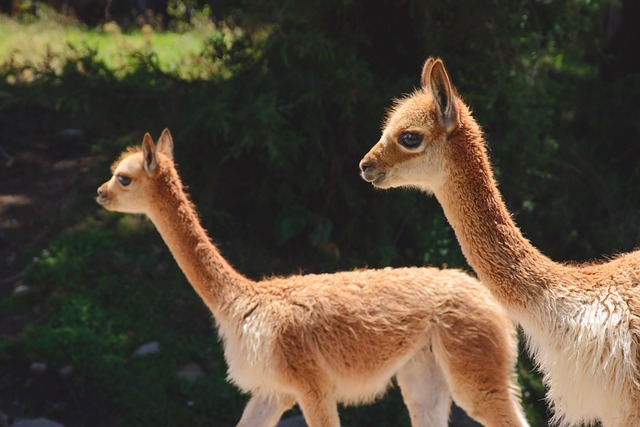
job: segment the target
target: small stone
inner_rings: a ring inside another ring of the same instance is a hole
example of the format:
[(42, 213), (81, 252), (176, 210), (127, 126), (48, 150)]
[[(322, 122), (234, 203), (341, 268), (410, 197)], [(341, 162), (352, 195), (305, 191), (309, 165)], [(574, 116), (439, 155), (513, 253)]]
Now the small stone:
[(160, 352), (160, 346), (159, 342), (155, 341), (151, 341), (140, 346), (133, 354), (134, 357), (142, 357), (158, 353)]
[(15, 287), (12, 294), (17, 296), (19, 295), (23, 295), (28, 294), (31, 290), (31, 288), (29, 286), (25, 285), (20, 285), (16, 287)]
[[(277, 427), (308, 427), (308, 425), (302, 415), (297, 415), (282, 420), (275, 426)], [(343, 426), (341, 427), (345, 427), (347, 426)]]
[(302, 415), (299, 415), (291, 417), (282, 420), (278, 423), (276, 427), (308, 427), (307, 423)]
[(75, 374), (75, 367), (71, 365), (65, 365), (58, 371), (60, 378), (65, 379), (69, 378)]
[(205, 374), (199, 364), (194, 362), (188, 363), (179, 370), (177, 374), (180, 378), (184, 379), (191, 383), (197, 382), (196, 381)]
[(20, 419), (15, 422), (11, 427), (64, 427), (64, 425), (54, 421), (44, 418), (39, 418), (35, 419)]
[(454, 403), (452, 406), (449, 423), (449, 427), (482, 427), (482, 425), (478, 423), (467, 415), (465, 412)]
[(30, 373), (34, 374), (35, 375), (41, 375), (45, 373), (47, 369), (47, 364), (43, 362), (33, 362), (30, 367), (29, 369)]
[(66, 139), (80, 139), (84, 136), (84, 132), (82, 130), (78, 129), (71, 128), (67, 128), (60, 131), (59, 135)]

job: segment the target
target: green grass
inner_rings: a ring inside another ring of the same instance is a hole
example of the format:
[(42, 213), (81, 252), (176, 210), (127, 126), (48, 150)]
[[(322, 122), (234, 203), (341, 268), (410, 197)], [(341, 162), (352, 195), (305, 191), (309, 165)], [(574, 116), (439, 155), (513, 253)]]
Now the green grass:
[[(53, 19), (21, 22), (0, 15), (0, 64), (4, 64), (16, 69), (24, 68), (47, 69), (60, 74), (67, 61), (83, 56), (90, 51), (94, 53), (94, 60), (101, 62), (116, 75), (123, 75), (130, 71), (131, 57), (140, 54), (154, 57), (159, 70), (185, 80), (211, 77), (216, 71), (216, 67), (204, 60), (202, 55), (213, 37), (219, 38), (225, 43), (230, 44), (239, 30), (225, 27), (217, 28), (210, 22), (180, 33), (156, 31), (149, 25), (125, 32), (114, 21), (97, 28), (91, 29)], [(17, 78), (28, 81), (33, 78), (33, 72), (25, 72)]]
[[(245, 398), (225, 380), (226, 368), (210, 315), (178, 270), (155, 231), (141, 218), (104, 214), (100, 219), (104, 227), (65, 233), (52, 241), (48, 249), (30, 265), (24, 281), (34, 289), (30, 294), (10, 298), (3, 303), (3, 310), (37, 319), (28, 324), (21, 338), (5, 342), (0, 348), (0, 359), (9, 357), (12, 352), (19, 352), (26, 362), (45, 361), (51, 373), (71, 364), (77, 372), (58, 390), (58, 396), (49, 397), (51, 403), (30, 409), (35, 414), (44, 412), (53, 419), (83, 420), (97, 426), (100, 420), (91, 418), (91, 414), (75, 413), (78, 409), (54, 403), (56, 398), (69, 400), (75, 394), (97, 395), (112, 412), (109, 425), (232, 425), (238, 419)], [(207, 373), (193, 385), (177, 377), (178, 370), (188, 362), (198, 362)], [(26, 392), (33, 386), (46, 386), (46, 378), (37, 377), (23, 384), (18, 377), (4, 377), (2, 386)], [(159, 341), (161, 353), (144, 357), (133, 356), (135, 349), (148, 341)], [(80, 398), (78, 403), (91, 406), (93, 397), (85, 402)]]

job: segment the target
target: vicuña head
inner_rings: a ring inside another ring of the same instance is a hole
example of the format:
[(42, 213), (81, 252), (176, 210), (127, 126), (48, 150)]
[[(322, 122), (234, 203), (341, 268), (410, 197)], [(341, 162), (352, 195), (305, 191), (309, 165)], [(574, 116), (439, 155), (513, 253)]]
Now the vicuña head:
[(449, 173), (446, 155), (448, 138), (459, 126), (459, 110), (453, 89), (441, 61), (430, 58), (425, 64), (422, 73), (422, 89), (403, 99), (396, 101), (395, 107), (387, 119), (381, 139), (364, 158), (360, 164), (361, 172), (364, 179), (379, 188), (386, 188), (406, 186), (420, 188), (430, 193), (443, 184)]
[(355, 404), (370, 401), (383, 393), (395, 375), (414, 426), (447, 427), (452, 398), (473, 417), (489, 427), (527, 426), (513, 381), (513, 366), (516, 360), (516, 339), (511, 321), (486, 289), (475, 279), (460, 271), (419, 268), (350, 271), (330, 274), (277, 277), (255, 282), (239, 274), (226, 262), (201, 226), (192, 204), (185, 193), (173, 161), (171, 136), (166, 129), (157, 144), (146, 133), (140, 148), (126, 150), (112, 167), (113, 177), (99, 188), (97, 201), (109, 210), (146, 214), (155, 225), (194, 289), (213, 313), (223, 342), (230, 380), (251, 395), (238, 426), (247, 427), (273, 427), (284, 412), (298, 402), (309, 427), (339, 427), (337, 403)]
[(105, 208), (112, 211), (143, 214), (148, 213), (148, 208), (154, 204), (153, 196), (157, 194), (154, 188), (154, 181), (160, 169), (160, 164), (167, 164), (173, 161), (173, 142), (169, 131), (165, 128), (156, 147), (149, 133), (145, 134), (141, 145), (123, 152), (119, 159), (112, 166), (112, 178), (99, 188), (97, 201)]
[(468, 108), (454, 90), (441, 60), (429, 58), (425, 63), (421, 77), (421, 88), (397, 102), (388, 115), (381, 138), (360, 162), (361, 176), (378, 188), (415, 187), (435, 195), (455, 233), (465, 256), (480, 278), (524, 330), (530, 350), (542, 370), (549, 390), (548, 397), (555, 409), (555, 419), (565, 424), (588, 423), (598, 418), (605, 427), (640, 426), (640, 251), (621, 255), (606, 263), (579, 266), (556, 263), (538, 251), (522, 234), (515, 224), (503, 201), (494, 178), (483, 135)]

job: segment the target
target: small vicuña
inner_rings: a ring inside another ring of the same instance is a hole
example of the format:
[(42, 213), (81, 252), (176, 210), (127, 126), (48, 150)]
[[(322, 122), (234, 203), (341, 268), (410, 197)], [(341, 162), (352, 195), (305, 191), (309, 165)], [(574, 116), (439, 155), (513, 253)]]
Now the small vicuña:
[(99, 188), (97, 201), (108, 210), (146, 214), (155, 225), (190, 283), (214, 315), (223, 343), (230, 381), (252, 395), (237, 426), (273, 427), (283, 413), (297, 402), (310, 427), (339, 427), (337, 403), (354, 404), (371, 401), (385, 391), (395, 375), (414, 426), (446, 427), (452, 398), (475, 419), (487, 426), (528, 426), (519, 404), (513, 370), (516, 359), (516, 341), (512, 322), (479, 281), (460, 271), (419, 268), (363, 270), (330, 274), (304, 275), (253, 281), (236, 272), (223, 258), (202, 227), (193, 205), (186, 194), (173, 161), (173, 140), (166, 129), (156, 145), (147, 133), (140, 147), (126, 150), (112, 166), (113, 177)]
[(513, 221), (497, 188), (481, 130), (465, 104), (453, 88), (441, 60), (429, 58), (425, 63), (421, 77), (422, 88), (398, 101), (388, 117), (380, 140), (360, 162), (362, 177), (378, 188), (413, 187), (435, 195), (454, 231), (465, 256), (482, 281), (500, 301), (513, 319), (520, 323), (528, 340), (529, 349), (542, 370), (549, 390), (548, 398), (555, 408), (555, 420), (565, 425), (587, 423), (597, 419), (606, 427), (640, 427), (640, 251), (620, 255), (607, 262), (583, 265), (559, 264), (542, 255), (522, 234)]

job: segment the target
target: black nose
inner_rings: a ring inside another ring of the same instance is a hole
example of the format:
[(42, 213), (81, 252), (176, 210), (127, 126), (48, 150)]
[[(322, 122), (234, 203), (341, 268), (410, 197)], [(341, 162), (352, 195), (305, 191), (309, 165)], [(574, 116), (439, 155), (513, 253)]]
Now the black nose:
[(366, 172), (373, 164), (373, 162), (372, 161), (368, 161), (362, 160), (364, 161), (361, 161), (359, 166), (362, 173)]

